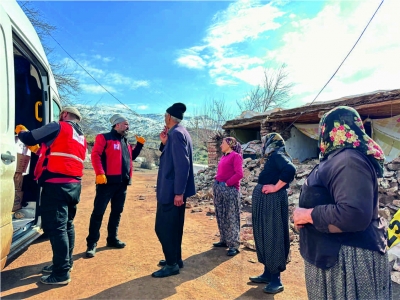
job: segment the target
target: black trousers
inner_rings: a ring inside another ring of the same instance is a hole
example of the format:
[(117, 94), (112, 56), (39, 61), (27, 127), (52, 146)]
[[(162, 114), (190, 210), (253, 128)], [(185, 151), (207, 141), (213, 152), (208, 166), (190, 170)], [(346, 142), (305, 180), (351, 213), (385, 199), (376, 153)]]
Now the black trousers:
[(184, 198), (184, 204), (181, 206), (175, 206), (174, 203), (165, 204), (157, 203), (157, 210), (156, 215), (155, 230), (158, 238), (162, 246), (163, 251), (166, 261), (168, 265), (174, 265), (178, 260), (182, 259), (182, 252), (181, 248), (184, 224), (186, 198)]
[(109, 202), (111, 201), (111, 210), (107, 230), (108, 228), (108, 234), (107, 241), (110, 242), (117, 240), (118, 236), (118, 229), (126, 198), (127, 184), (125, 183), (116, 183), (114, 184), (102, 184), (96, 185), (96, 195), (94, 201), (94, 208), (90, 218), (89, 233), (88, 237), (86, 238), (88, 246), (96, 244), (100, 237), (100, 230), (104, 214)]
[(59, 280), (65, 280), (69, 278), (69, 270), (73, 264), (72, 257), (75, 241), (75, 234), (73, 220), (76, 214), (77, 206), (80, 200), (81, 187), (81, 183), (65, 183), (61, 184), (51, 183), (43, 183), (40, 208), (41, 209), (42, 227), (44, 231), (49, 237), (53, 253), (53, 270), (52, 275)]

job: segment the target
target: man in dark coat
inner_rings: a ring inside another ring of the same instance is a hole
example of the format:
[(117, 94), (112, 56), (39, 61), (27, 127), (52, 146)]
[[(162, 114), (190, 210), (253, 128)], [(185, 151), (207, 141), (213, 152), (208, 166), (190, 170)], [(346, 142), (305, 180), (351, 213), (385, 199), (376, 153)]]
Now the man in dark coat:
[(181, 247), (183, 231), (186, 199), (195, 194), (195, 187), (193, 171), (193, 162), (192, 157), (193, 149), (191, 137), (188, 132), (180, 123), (186, 110), (186, 106), (182, 103), (175, 103), (165, 111), (165, 122), (166, 126), (160, 136), (161, 143), (160, 148), (161, 153), (157, 184), (157, 209), (155, 226), (155, 230), (163, 249), (165, 260), (161, 260), (159, 263), (163, 268), (153, 273), (152, 277), (164, 277), (179, 274), (179, 268), (183, 267), (181, 252)]

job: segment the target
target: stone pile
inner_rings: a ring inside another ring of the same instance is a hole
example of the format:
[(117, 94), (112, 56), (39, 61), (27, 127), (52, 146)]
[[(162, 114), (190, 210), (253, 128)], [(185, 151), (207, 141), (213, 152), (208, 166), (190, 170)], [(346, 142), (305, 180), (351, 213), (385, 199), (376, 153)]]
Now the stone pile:
[[(391, 162), (385, 164), (384, 178), (379, 179), (379, 213), (388, 223), (400, 207), (400, 192), (399, 188), (400, 180), (400, 158), (397, 158)], [(292, 214), (299, 202), (300, 189), (309, 174), (318, 162), (317, 158), (300, 163), (294, 160), (297, 170), (295, 178), (288, 189), (289, 207), (290, 237), (292, 243), (298, 241), (298, 237), (294, 229)], [(188, 199), (188, 206), (193, 207), (207, 206), (206, 211), (212, 213), (213, 196), (212, 187), (217, 167), (213, 166), (204, 170), (200, 170), (195, 176), (197, 194)], [(257, 185), (258, 177), (263, 168), (263, 159), (257, 159), (253, 160), (250, 158), (243, 159), (244, 177), (241, 183), (241, 206), (243, 210), (249, 211), (252, 203), (252, 196), (253, 188)], [(254, 241), (252, 241), (252, 230), (251, 226), (247, 226), (242, 229), (241, 237), (244, 245), (250, 248), (254, 249)], [(251, 215), (249, 220), (247, 216), (246, 223), (251, 225)]]

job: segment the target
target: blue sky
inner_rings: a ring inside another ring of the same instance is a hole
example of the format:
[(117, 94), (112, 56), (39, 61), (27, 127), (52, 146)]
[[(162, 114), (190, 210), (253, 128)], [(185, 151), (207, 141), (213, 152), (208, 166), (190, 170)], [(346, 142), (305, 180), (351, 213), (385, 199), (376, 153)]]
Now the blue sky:
[[(189, 114), (201, 112), (206, 101), (223, 99), (232, 112), (237, 114), (236, 101), (246, 101), (246, 94), (261, 81), (264, 68), (274, 69), (285, 62), (289, 76), (288, 80), (294, 83), (289, 107), (299, 106), (311, 101), (336, 69), (356, 40), (379, 4), (380, 0), (346, 1), (329, 1), (177, 1), (173, 2), (157, 1), (112, 1), (92, 2), (73, 1), (61, 2), (57, 1), (33, 2), (33, 6), (41, 11), (49, 23), (56, 25), (58, 29), (54, 36), (63, 47), (100, 82), (121, 101), (139, 113), (161, 113), (174, 102), (183, 102), (187, 104)], [(400, 19), (396, 14), (400, 9), (400, 0), (386, 0), (356, 48), (335, 77), (317, 100), (322, 101), (384, 89), (400, 88)], [(118, 101), (109, 95), (69, 58), (61, 48), (54, 44), (53, 60), (65, 61), (80, 79), (82, 91), (75, 100), (82, 103), (119, 105)]]

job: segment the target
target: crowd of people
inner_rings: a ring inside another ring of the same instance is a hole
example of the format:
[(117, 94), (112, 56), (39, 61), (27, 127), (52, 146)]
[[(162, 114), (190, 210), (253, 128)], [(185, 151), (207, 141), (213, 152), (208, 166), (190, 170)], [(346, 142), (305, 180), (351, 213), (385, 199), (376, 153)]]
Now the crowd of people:
[[(366, 134), (359, 113), (350, 107), (340, 106), (326, 113), (320, 120), (319, 133), (320, 163), (311, 171), (302, 187), (299, 202), (299, 207), (295, 209), (293, 217), (295, 225), (300, 233), (300, 251), (305, 263), (306, 286), (309, 299), (391, 299), (392, 295), (389, 264), (386, 249), (386, 232), (378, 213), (378, 178), (383, 176), (384, 154), (379, 145)], [(73, 221), (80, 195), (83, 166), (87, 145), (79, 122), (82, 116), (75, 107), (66, 107), (61, 111), (59, 122), (52, 122), (38, 129), (29, 131), (22, 125), (17, 126), (16, 131), (21, 141), (27, 145), (40, 145), (38, 163), (35, 170), (35, 175), (42, 188), (40, 207), (44, 232), (49, 236), (53, 252), (53, 264), (43, 268), (42, 272), (50, 274), (40, 278), (43, 284), (68, 284), (73, 266), (72, 256), (75, 240)], [(273, 132), (262, 137), (264, 167), (260, 174), (252, 195), (252, 223), (258, 261), (264, 265), (263, 274), (249, 277), (250, 282), (266, 284), (263, 291), (270, 294), (276, 294), (284, 290), (280, 275), (286, 268), (290, 248), (287, 189), (295, 177), (296, 169), (285, 147), (285, 142), (280, 134)], [(187, 107), (182, 103), (175, 103), (165, 111), (165, 128), (159, 135), (161, 152), (156, 191), (157, 207), (155, 222), (155, 230), (165, 257), (158, 262), (162, 268), (152, 273), (153, 277), (166, 277), (178, 274), (184, 265), (181, 248), (187, 198), (195, 194), (191, 137), (185, 127), (180, 125)], [(117, 114), (110, 118), (111, 132), (97, 135), (91, 155), (93, 167), (96, 174), (96, 195), (90, 220), (86, 256), (95, 257), (102, 221), (107, 205), (111, 201), (111, 211), (108, 224), (107, 247), (124, 248), (126, 244), (118, 239), (118, 229), (125, 202), (127, 187), (131, 182), (133, 167), (132, 161), (139, 155), (146, 140), (140, 136), (136, 136), (137, 143), (134, 147), (128, 142), (129, 122), (124, 116)], [(240, 143), (233, 137), (225, 137), (220, 145), (222, 154), (212, 188), (220, 240), (212, 246), (227, 248), (226, 256), (234, 256), (240, 254), (240, 187), (243, 176), (243, 155)]]

